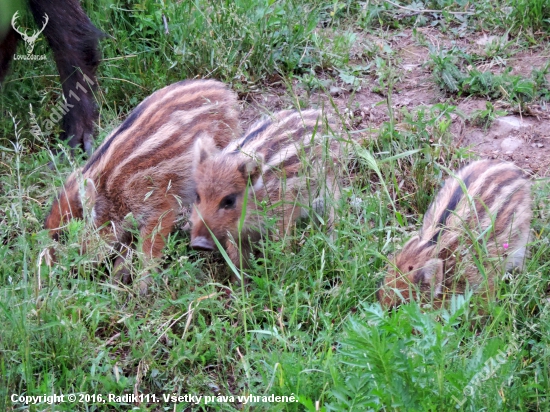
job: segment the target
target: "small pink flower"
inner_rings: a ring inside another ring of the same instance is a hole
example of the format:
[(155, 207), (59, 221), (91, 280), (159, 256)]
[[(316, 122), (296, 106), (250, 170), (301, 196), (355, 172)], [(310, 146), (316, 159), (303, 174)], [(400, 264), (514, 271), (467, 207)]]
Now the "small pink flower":
[(509, 246), (509, 244), (508, 243), (504, 243), (503, 246), (504, 250), (507, 250)]

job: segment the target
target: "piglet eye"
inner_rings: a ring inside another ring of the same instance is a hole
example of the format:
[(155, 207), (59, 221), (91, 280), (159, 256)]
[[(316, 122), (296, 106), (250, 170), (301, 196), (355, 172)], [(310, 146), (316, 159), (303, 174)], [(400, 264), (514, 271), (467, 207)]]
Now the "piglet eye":
[(201, 200), (199, 194), (197, 193), (195, 193), (195, 201), (196, 203), (200, 203)]
[(234, 209), (236, 206), (236, 198), (237, 198), (236, 194), (233, 194), (226, 196), (221, 200), (219, 208), (222, 209)]
[(411, 271), (415, 268), (413, 266), (409, 266), (408, 269), (410, 271)]

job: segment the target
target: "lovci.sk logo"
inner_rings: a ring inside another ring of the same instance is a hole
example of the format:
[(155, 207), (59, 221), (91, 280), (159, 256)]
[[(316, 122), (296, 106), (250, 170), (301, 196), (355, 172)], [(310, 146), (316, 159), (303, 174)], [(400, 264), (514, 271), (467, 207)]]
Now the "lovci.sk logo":
[(15, 31), (21, 35), (25, 43), (27, 51), (27, 55), (15, 55), (13, 60), (46, 60), (46, 55), (33, 55), (32, 52), (33, 51), (35, 42), (40, 34), (42, 33), (46, 26), (49, 20), (49, 18), (47, 14), (44, 15), (44, 22), (42, 27), (40, 30), (36, 31), (29, 37), (25, 32), (20, 31), (16, 26), (16, 21), (18, 17), (18, 11), (16, 11), (13, 16), (11, 22), (12, 26)]

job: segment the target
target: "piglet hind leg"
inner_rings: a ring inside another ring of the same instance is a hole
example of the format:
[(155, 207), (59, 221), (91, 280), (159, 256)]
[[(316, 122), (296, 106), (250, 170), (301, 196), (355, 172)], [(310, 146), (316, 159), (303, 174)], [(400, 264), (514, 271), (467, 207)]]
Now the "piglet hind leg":
[[(165, 240), (173, 230), (175, 224), (176, 216), (175, 209), (171, 207), (161, 208), (158, 209), (166, 212), (159, 214), (155, 214), (150, 217), (140, 230), (140, 234), (143, 240), (142, 246), (142, 250), (144, 254), (144, 263), (146, 267), (154, 266), (156, 261), (162, 256), (162, 251), (165, 245)], [(141, 296), (148, 294), (148, 289), (152, 282), (151, 276), (147, 274), (140, 280), (139, 287)]]
[(122, 245), (119, 253), (115, 260), (113, 265), (113, 269), (114, 279), (115, 283), (122, 283), (127, 285), (131, 283), (131, 273), (130, 269), (132, 253), (130, 247), (126, 245)]

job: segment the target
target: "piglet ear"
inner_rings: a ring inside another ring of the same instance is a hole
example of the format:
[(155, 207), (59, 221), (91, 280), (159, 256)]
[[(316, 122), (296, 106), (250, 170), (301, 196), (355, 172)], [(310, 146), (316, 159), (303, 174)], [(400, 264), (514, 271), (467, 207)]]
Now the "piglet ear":
[(196, 139), (193, 152), (194, 153), (193, 162), (193, 169), (196, 169), (196, 167), (212, 156), (219, 152), (219, 151), (213, 138), (207, 133), (204, 133), (199, 136)]
[(442, 293), (443, 285), (443, 261), (440, 259), (430, 259), (425, 265), (424, 267), (420, 269), (418, 274), (416, 278), (421, 285), (433, 291), (434, 295), (436, 296)]
[(261, 170), (261, 166), (263, 162), (263, 158), (260, 154), (256, 154), (254, 157), (250, 157), (245, 159), (238, 167), (238, 171), (242, 174), (243, 178), (246, 180), (250, 179), (253, 185), (255, 184), (258, 179), (260, 175)]
[(92, 208), (95, 206), (97, 199), (97, 190), (95, 185), (92, 179), (88, 178), (87, 177), (84, 181), (84, 194), (85, 198), (84, 200), (88, 208)]

